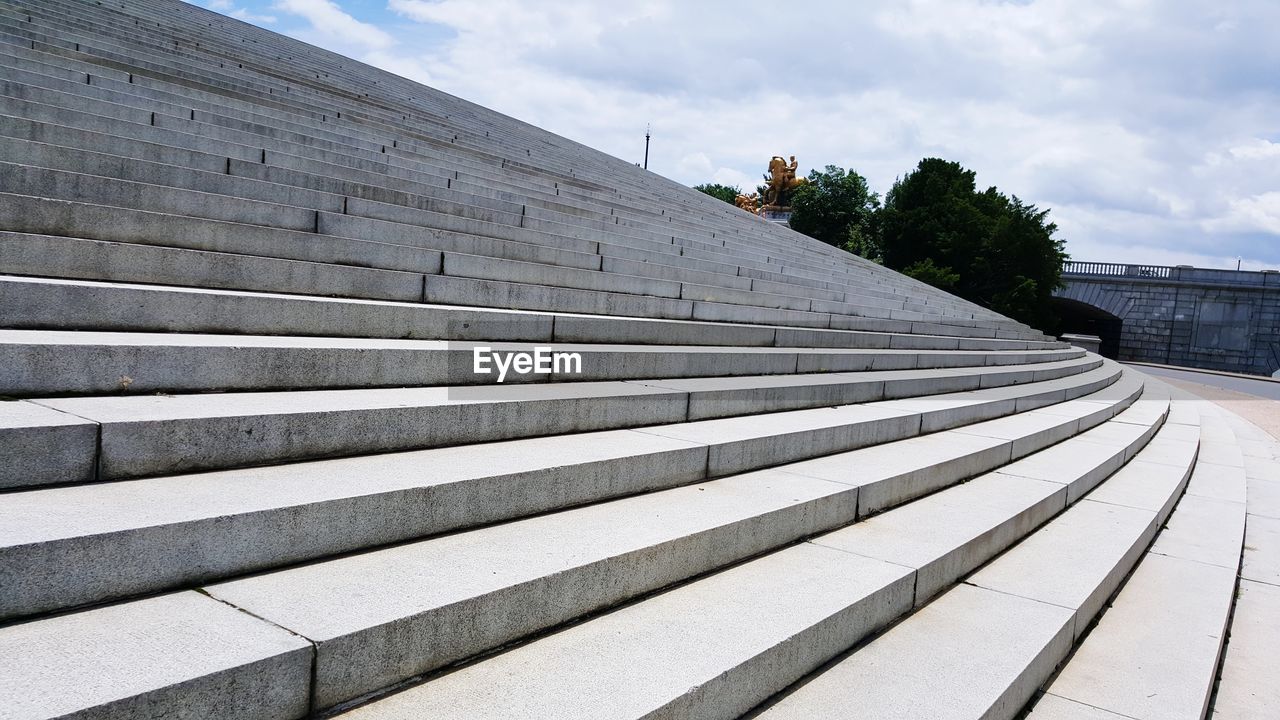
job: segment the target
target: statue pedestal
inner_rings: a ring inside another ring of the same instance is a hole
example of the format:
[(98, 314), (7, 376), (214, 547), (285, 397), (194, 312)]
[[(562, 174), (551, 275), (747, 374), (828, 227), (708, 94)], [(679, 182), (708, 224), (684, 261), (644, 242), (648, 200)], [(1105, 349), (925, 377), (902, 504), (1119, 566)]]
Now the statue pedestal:
[(774, 208), (766, 207), (761, 209), (760, 216), (767, 221), (788, 224), (792, 214), (790, 208)]

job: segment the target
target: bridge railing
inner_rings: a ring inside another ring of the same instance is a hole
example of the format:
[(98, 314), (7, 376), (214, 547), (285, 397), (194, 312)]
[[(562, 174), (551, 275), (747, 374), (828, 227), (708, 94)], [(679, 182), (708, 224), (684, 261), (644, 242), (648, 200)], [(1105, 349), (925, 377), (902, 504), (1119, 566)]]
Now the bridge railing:
[(1204, 268), (1197, 268), (1190, 266), (1167, 266), (1070, 261), (1063, 264), (1063, 276), (1160, 280), (1179, 283), (1280, 288), (1280, 272), (1274, 270), (1250, 271)]
[(1156, 278), (1169, 278), (1175, 269), (1170, 266), (1142, 265), (1115, 263), (1085, 262), (1070, 261), (1063, 264), (1063, 275), (1089, 275), (1094, 276)]

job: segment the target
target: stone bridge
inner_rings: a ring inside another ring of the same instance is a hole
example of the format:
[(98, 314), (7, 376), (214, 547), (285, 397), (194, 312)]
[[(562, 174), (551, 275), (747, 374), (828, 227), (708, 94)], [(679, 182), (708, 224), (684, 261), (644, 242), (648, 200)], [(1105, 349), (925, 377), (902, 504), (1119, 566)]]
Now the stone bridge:
[(1271, 269), (1261, 272), (1087, 262), (1067, 262), (1062, 276), (1066, 287), (1054, 294), (1063, 323), (1063, 331), (1093, 334), (1102, 338), (1102, 354), (1119, 360), (1148, 362), (1267, 375), (1280, 370), (1280, 273)]

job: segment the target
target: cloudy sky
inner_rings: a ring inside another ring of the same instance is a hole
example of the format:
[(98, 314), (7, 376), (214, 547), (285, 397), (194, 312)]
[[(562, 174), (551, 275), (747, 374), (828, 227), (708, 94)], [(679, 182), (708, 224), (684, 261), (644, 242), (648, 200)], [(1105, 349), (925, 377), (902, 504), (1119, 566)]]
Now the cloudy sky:
[(857, 169), (881, 195), (924, 156), (953, 159), (976, 171), (980, 187), (992, 185), (1050, 210), (1074, 259), (1213, 267), (1280, 268), (1280, 41), (1280, 1), (1062, 0), (1043, 1), (915, 0), (899, 2), (706, 2), (667, 0), (529, 2), (514, 0), (196, 0), (207, 7), (367, 62), (635, 162), (641, 160), (646, 122), (653, 127), (650, 169), (689, 185), (710, 181), (753, 188), (772, 154), (796, 155), (803, 171), (829, 164)]

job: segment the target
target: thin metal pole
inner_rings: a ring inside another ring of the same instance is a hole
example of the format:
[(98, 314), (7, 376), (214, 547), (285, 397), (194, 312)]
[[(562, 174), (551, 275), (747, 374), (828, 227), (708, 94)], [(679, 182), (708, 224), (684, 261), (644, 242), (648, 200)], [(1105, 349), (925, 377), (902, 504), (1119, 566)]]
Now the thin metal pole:
[(649, 153), (650, 135), (650, 127), (647, 123), (646, 127), (644, 160), (643, 169), (647, 170), (647, 166)]

